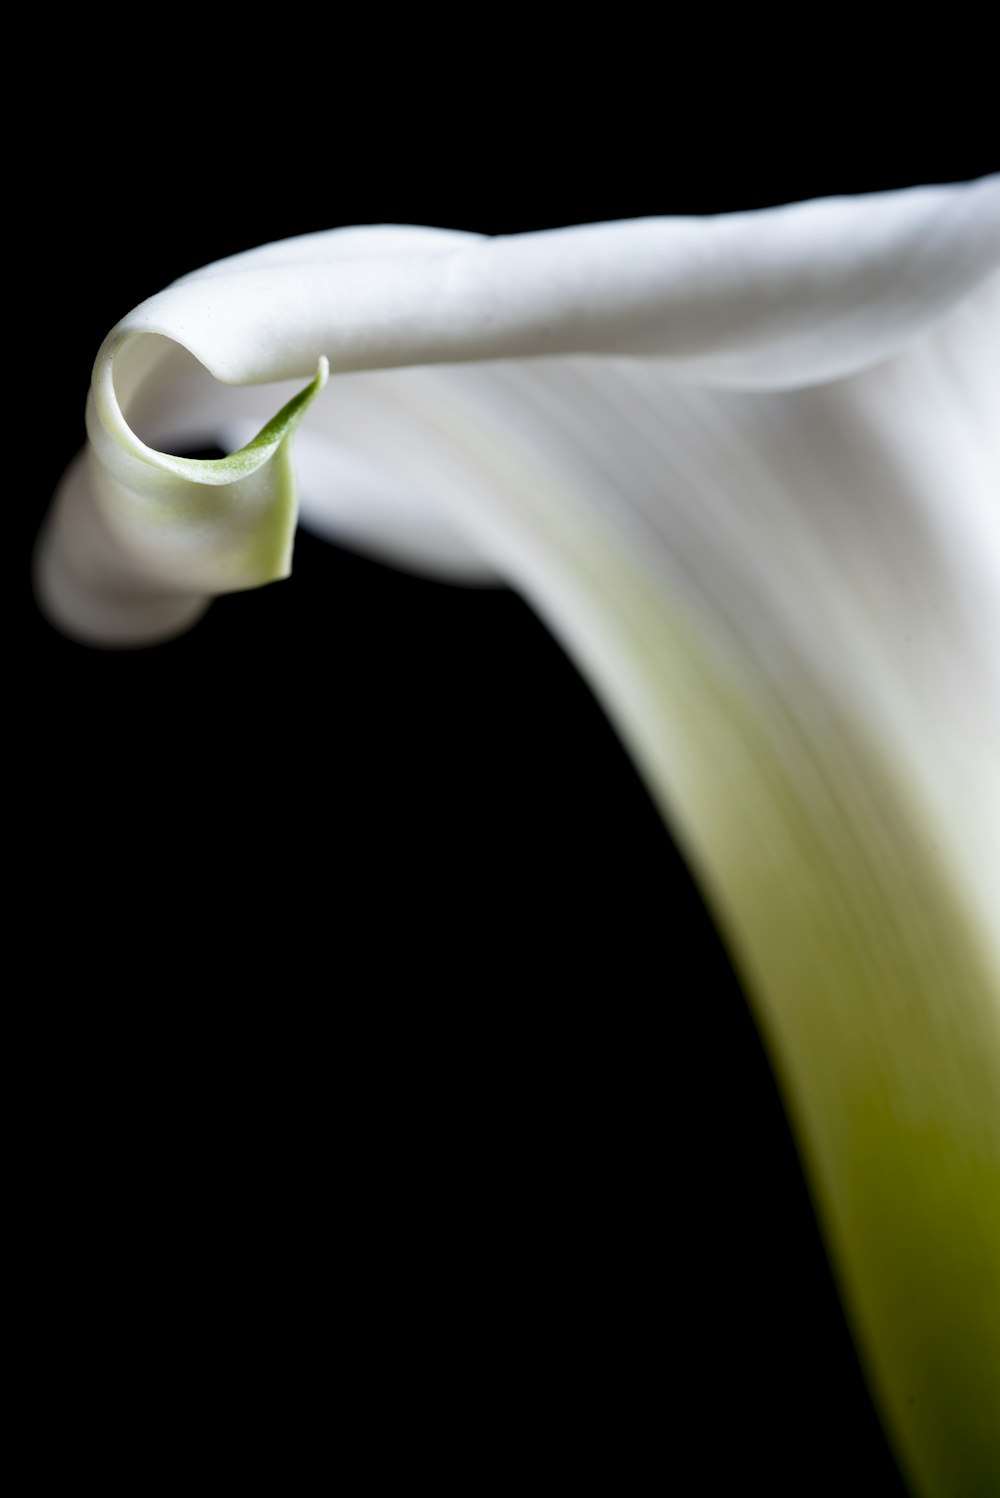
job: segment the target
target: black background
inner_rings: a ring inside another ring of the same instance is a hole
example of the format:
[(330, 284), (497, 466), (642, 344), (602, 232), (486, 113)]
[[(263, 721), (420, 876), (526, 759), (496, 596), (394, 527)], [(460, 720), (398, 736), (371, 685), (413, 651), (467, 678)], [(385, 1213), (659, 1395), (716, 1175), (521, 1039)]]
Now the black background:
[[(678, 57), (623, 20), (576, 45), (539, 48), (530, 18), (467, 34), (417, 25), (387, 42), (341, 30), (303, 74), (311, 33), (261, 42), (250, 75), (219, 84), (220, 54), (175, 39), (156, 68), (110, 57), (91, 89), (60, 99), (62, 144), (29, 157), (30, 232), (11, 316), (26, 374), (30, 458), (15, 496), (26, 539), (13, 661), (24, 673), (30, 855), (24, 864), (40, 1047), (33, 1053), (48, 1209), (60, 1227), (46, 1249), (64, 1358), (86, 1373), (98, 1341), (146, 1368), (151, 1350), (203, 1396), (254, 1387), (264, 1426), (226, 1425), (244, 1449), (286, 1420), (285, 1470), (320, 1438), (332, 1477), (363, 1452), (373, 1474), (391, 1462), (463, 1489), (484, 1478), (699, 1493), (903, 1493), (865, 1394), (768, 1067), (722, 946), (643, 788), (587, 690), (541, 627), (514, 595), (430, 585), (301, 537), (290, 582), (218, 601), (192, 634), (151, 652), (91, 652), (61, 638), (36, 615), (27, 586), (27, 549), (57, 478), (81, 441), (91, 361), (104, 334), (131, 307), (185, 271), (253, 244), (345, 223), (412, 222), (505, 233), (596, 219), (751, 208), (811, 196), (970, 178), (997, 168), (974, 125), (947, 133), (925, 82), (885, 96), (854, 54), (832, 85), (753, 70), (734, 91), (704, 62), (712, 37)], [(156, 1416), (136, 1402), (136, 1430), (156, 1429)]]

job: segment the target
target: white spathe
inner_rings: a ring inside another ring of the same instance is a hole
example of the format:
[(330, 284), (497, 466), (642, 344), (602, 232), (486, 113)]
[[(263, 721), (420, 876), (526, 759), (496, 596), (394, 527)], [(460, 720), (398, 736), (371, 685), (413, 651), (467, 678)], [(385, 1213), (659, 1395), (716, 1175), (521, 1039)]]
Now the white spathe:
[[(105, 643), (155, 638), (187, 626), (214, 594), (287, 573), (296, 511), (287, 436), (332, 370), (298, 438), (307, 522), (393, 560), (461, 579), (499, 573), (531, 600), (594, 684), (690, 856), (733, 949), (776, 1064), (868, 1375), (905, 1469), (921, 1494), (985, 1498), (1000, 1486), (1000, 176), (972, 184), (834, 200), (703, 220), (655, 219), (499, 239), (407, 228), (343, 230), (264, 247), (189, 276), (131, 313), (107, 339), (96, 366), (88, 419), (92, 453), (68, 475), (39, 558), (39, 596), (62, 628)], [(321, 373), (257, 443), (216, 465), (172, 459), (143, 442), (244, 441), (278, 403), (274, 394), (219, 386), (306, 378)]]

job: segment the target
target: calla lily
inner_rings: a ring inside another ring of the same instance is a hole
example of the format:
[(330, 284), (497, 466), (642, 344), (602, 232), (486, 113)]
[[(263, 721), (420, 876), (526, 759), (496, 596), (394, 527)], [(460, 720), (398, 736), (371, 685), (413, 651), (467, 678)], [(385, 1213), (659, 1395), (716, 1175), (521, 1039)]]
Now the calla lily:
[[(698, 220), (653, 219), (502, 238), (394, 226), (316, 234), (250, 251), (184, 278), (125, 317), (99, 352), (88, 409), (89, 447), (66, 476), (37, 554), (38, 597), (61, 629), (98, 644), (150, 643), (190, 626), (214, 596), (288, 575), (297, 510), (290, 437), (311, 405), (295, 444), (305, 523), (388, 560), (451, 578), (505, 577), (530, 600), (593, 684), (688, 855), (731, 948), (778, 1072), (839, 1283), (877, 1405), (916, 1493), (986, 1498), (1000, 1481), (1000, 176), (964, 186), (911, 190)], [(166, 455), (222, 435), (233, 455), (213, 462)], [(311, 381), (282, 402), (271, 383)]]

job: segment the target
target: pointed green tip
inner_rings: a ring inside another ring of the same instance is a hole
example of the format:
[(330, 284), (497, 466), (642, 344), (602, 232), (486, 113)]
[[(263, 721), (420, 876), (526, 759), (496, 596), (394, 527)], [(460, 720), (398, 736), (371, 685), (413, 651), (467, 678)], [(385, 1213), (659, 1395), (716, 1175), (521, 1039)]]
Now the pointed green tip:
[(316, 374), (310, 384), (291, 398), (246, 446), (224, 459), (215, 460), (221, 464), (257, 467), (263, 451), (272, 450), (294, 430), (303, 415), (327, 382), (329, 374), (329, 362), (325, 355), (319, 358)]

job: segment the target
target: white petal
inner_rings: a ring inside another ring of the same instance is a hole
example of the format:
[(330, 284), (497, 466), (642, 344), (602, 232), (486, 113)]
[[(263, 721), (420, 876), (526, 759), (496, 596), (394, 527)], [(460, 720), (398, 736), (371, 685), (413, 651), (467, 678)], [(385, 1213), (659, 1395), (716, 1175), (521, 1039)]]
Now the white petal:
[[(92, 440), (102, 466), (78, 513), (116, 526), (116, 557), (133, 556), (137, 585), (240, 586), (266, 570), (231, 547), (245, 512), (237, 497), (199, 559), (195, 472), (149, 450), (124, 423), (118, 399), (134, 424), (176, 355), (157, 333), (186, 347), (222, 380), (251, 382), (306, 376), (324, 354), (340, 372), (315, 435), (368, 492), (434, 506), (533, 601), (593, 681), (688, 851), (735, 950), (782, 1080), (863, 1359), (905, 1465), (923, 1494), (990, 1493), (1000, 1470), (1000, 653), (1000, 177), (962, 188), (924, 190), (702, 221), (652, 220), (486, 242), (432, 231), (366, 230), (270, 247), (189, 278), (131, 313), (107, 343), (96, 374)], [(287, 447), (257, 469), (260, 524), (273, 541), (283, 491), (272, 469)], [(178, 539), (156, 545), (148, 512), (128, 497), (139, 492), (159, 522), (179, 502)], [(54, 555), (71, 572), (73, 504), (66, 503)]]

